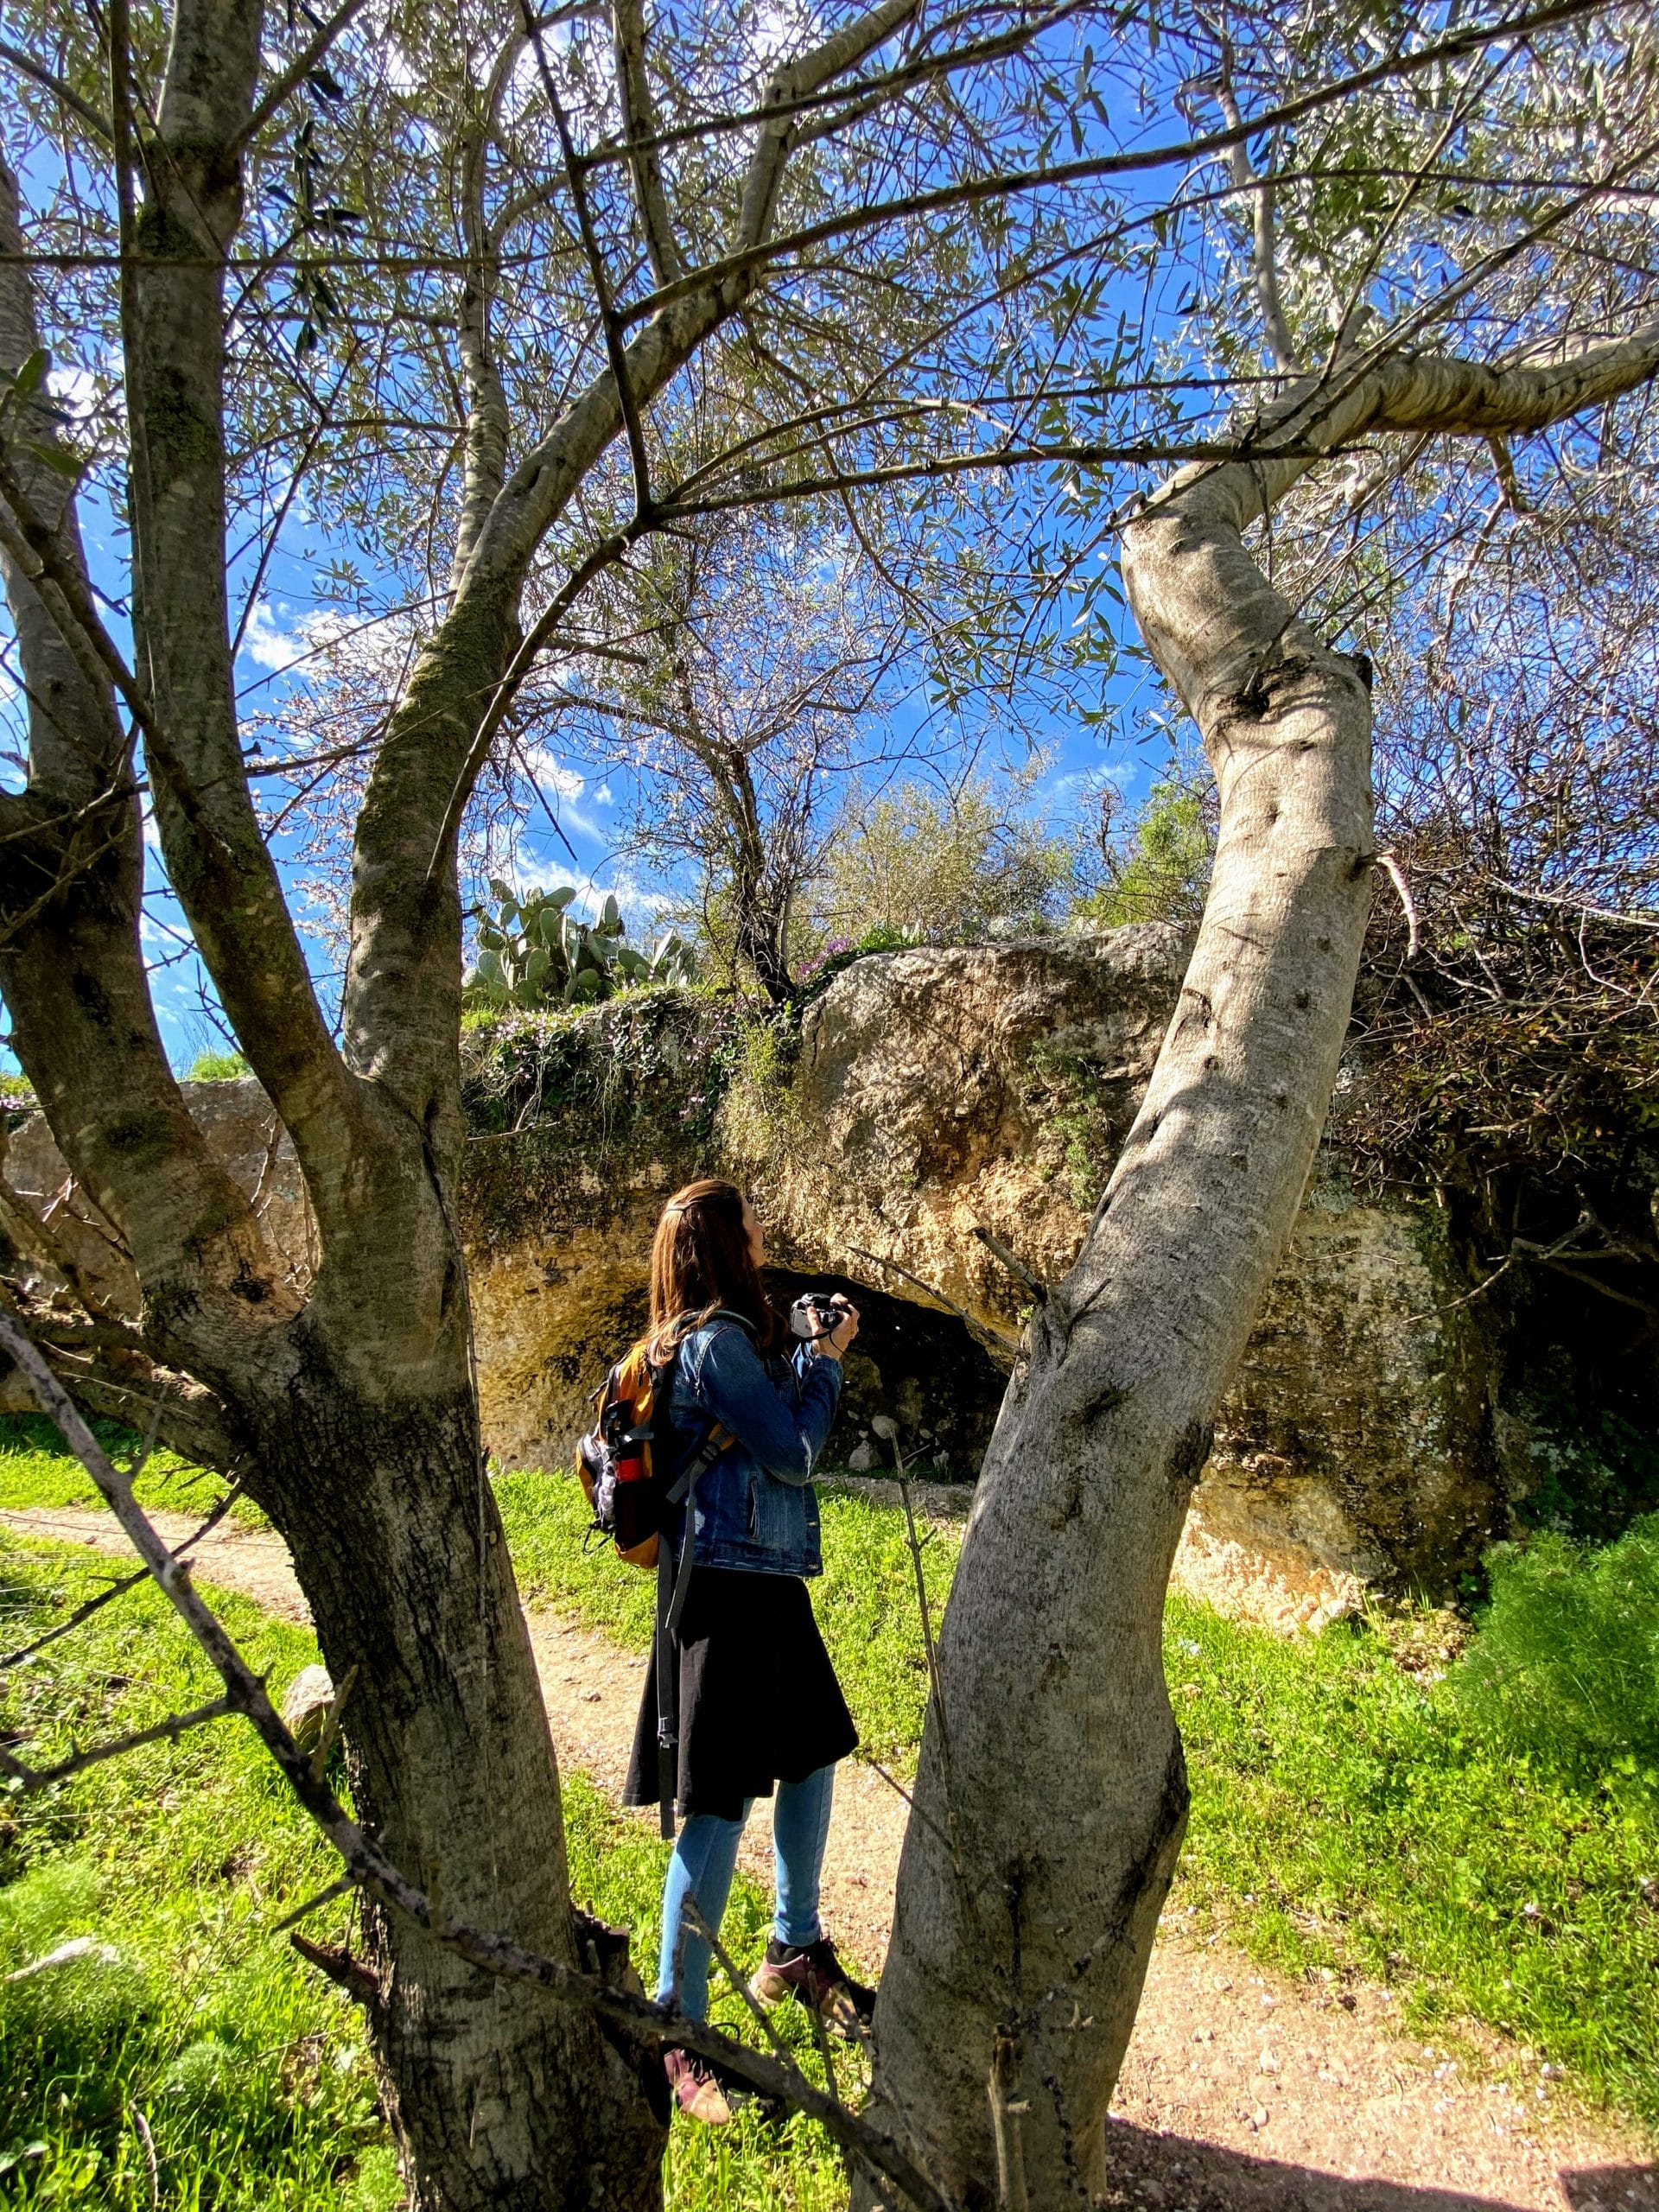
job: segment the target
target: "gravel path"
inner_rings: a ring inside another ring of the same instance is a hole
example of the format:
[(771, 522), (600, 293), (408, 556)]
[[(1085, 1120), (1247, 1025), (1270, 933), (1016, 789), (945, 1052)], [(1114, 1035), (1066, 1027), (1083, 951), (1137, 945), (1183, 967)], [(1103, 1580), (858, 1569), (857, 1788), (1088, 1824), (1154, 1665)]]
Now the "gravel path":
[[(1659, 2170), (1639, 2137), (1580, 2107), (1517, 2049), (1492, 2037), (1464, 2040), (1458, 2056), (1409, 2039), (1395, 2026), (1388, 1993), (1361, 1984), (1304, 1984), (1259, 1968), (1223, 1940), (1195, 1944), (1165, 1921), (1113, 2110), (1113, 2199), (1161, 2212), (1446, 2212), (1477, 2202), (1562, 2212), (1659, 2212)], [(639, 1669), (604, 1638), (550, 1614), (531, 1611), (529, 1624), (558, 1756), (613, 1792), (620, 1788), (636, 1710)], [(849, 1951), (872, 1966), (885, 1954), (906, 1806), (872, 1770), (853, 1764), (839, 1781), (823, 1895), (827, 1923)], [(283, 1545), (273, 1535), (226, 1526), (197, 1548), (200, 1573), (291, 1619), (309, 1618)], [(0, 1529), (120, 1553), (124, 1540), (92, 1510), (0, 1510)], [(764, 1882), (770, 1878), (769, 1841), (760, 1817), (744, 1840), (743, 1863)], [(162, 1534), (175, 1542), (194, 1525), (181, 1516), (156, 1516)]]

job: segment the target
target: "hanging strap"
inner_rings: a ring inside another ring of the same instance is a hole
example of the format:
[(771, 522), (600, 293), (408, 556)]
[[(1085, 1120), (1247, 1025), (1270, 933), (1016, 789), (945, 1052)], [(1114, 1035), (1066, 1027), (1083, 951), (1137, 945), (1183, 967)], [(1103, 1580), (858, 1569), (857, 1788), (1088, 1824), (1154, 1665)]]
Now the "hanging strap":
[(683, 1523), (678, 1562), (664, 1532), (658, 1543), (656, 1637), (659, 1825), (663, 1839), (671, 1840), (675, 1834), (674, 1802), (677, 1793), (679, 1725), (677, 1633), (683, 1611), (694, 1560), (696, 1485), (732, 1438), (718, 1424), (667, 1493), (670, 1505), (683, 1503)]

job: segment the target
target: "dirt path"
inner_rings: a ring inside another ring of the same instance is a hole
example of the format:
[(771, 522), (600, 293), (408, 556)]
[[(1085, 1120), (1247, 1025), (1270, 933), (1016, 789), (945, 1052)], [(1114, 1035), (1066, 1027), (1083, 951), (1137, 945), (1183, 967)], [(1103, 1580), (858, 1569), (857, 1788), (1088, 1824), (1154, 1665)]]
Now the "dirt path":
[[(1516, 2048), (1492, 2038), (1458, 2056), (1406, 2038), (1394, 2026), (1388, 1993), (1368, 1986), (1299, 1983), (1260, 1969), (1224, 1941), (1192, 1944), (1167, 1920), (1160, 1934), (1113, 2112), (1114, 2197), (1120, 2204), (1173, 2212), (1446, 2212), (1473, 2202), (1563, 2212), (1659, 2212), (1659, 2171), (1636, 2137), (1579, 2107)], [(546, 1613), (529, 1614), (531, 1631), (558, 1756), (613, 1792), (620, 1789), (631, 1738), (640, 1670), (605, 1639)], [(824, 1891), (826, 1923), (849, 1951), (874, 1966), (885, 1953), (906, 1806), (870, 1769), (851, 1765), (839, 1780)], [(308, 1618), (284, 1549), (275, 1535), (230, 1527), (216, 1531), (196, 1549), (200, 1574), (290, 1619)], [(0, 1510), (0, 1529), (121, 1553), (124, 1540), (91, 1510)], [(744, 1840), (743, 1863), (765, 1883), (770, 1876), (768, 1837), (759, 1817)], [(156, 1516), (163, 1534), (176, 1542), (193, 1525), (181, 1516)]]

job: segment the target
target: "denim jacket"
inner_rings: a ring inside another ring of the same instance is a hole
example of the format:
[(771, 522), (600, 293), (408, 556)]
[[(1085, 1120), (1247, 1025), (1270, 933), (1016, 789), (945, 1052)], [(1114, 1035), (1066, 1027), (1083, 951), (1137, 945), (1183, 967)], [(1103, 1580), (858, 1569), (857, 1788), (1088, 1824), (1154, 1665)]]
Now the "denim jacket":
[(814, 1576), (822, 1573), (819, 1510), (810, 1475), (836, 1415), (842, 1383), (840, 1363), (801, 1349), (792, 1360), (760, 1357), (746, 1322), (723, 1313), (689, 1334), (681, 1345), (671, 1399), (674, 1424), (683, 1435), (704, 1436), (712, 1421), (734, 1439), (702, 1474), (696, 1492), (695, 1559), (700, 1564), (787, 1575)]

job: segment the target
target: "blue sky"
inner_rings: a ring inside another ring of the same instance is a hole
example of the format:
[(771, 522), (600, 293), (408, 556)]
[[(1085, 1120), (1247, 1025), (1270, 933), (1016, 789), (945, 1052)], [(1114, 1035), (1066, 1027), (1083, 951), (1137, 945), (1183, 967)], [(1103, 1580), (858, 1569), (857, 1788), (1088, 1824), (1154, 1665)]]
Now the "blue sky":
[[(626, 793), (613, 782), (582, 779), (559, 758), (556, 743), (543, 753), (543, 792), (563, 836), (533, 810), (522, 830), (514, 874), (521, 885), (575, 881), (597, 902), (613, 887), (639, 926), (650, 921), (639, 878), (617, 864)], [(314, 523), (290, 524), (250, 614), (238, 664), (238, 684), (249, 714), (280, 715), (283, 701), (304, 682), (309, 624), (331, 612), (325, 583), (327, 562), (342, 549)], [(169, 1058), (182, 1072), (201, 1051), (226, 1049), (213, 1017), (217, 1002), (179, 904), (169, 889), (152, 824), (147, 823), (144, 940), (159, 1023)], [(1131, 797), (1144, 787), (1161, 756), (1130, 745), (1108, 748), (1098, 731), (1032, 698), (1015, 709), (1018, 733), (987, 751), (983, 766), (995, 774), (1002, 760), (1018, 760), (1022, 743), (1041, 750), (1047, 764), (1031, 798), (1033, 812), (1057, 821), (1075, 811), (1085, 786), (1105, 772)], [(95, 581), (115, 599), (127, 588), (124, 552), (107, 510), (95, 498), (83, 498), (82, 524)], [(1130, 709), (1146, 685), (1145, 671), (1132, 663), (1101, 689), (1122, 708)], [(279, 843), (277, 861), (297, 912), (303, 912), (302, 872)], [(328, 953), (314, 937), (307, 944), (326, 1001), (334, 998)], [(899, 730), (925, 715), (925, 702), (918, 698), (900, 707), (893, 721)]]
[[(276, 716), (303, 683), (312, 625), (332, 610), (327, 576), (332, 563), (346, 556), (373, 582), (375, 562), (367, 549), (332, 537), (296, 506), (249, 613), (237, 672), (249, 715)], [(524, 826), (513, 874), (519, 884), (575, 880), (596, 902), (614, 887), (641, 935), (648, 923), (651, 887), (617, 863), (629, 793), (617, 784), (581, 779), (558, 755), (556, 739), (543, 755), (543, 795), (560, 829), (533, 810)], [(992, 773), (1039, 749), (1046, 765), (1030, 799), (1031, 811), (1057, 823), (1076, 813), (1090, 784), (1105, 773), (1131, 799), (1140, 794), (1167, 754), (1155, 740), (1139, 747), (1131, 737), (1109, 745), (1100, 730), (1032, 696), (1014, 706), (1011, 734), (983, 753), (981, 766)], [(144, 938), (158, 1018), (168, 1056), (181, 1071), (204, 1049), (223, 1049), (213, 1017), (215, 1001), (149, 830)], [(129, 587), (124, 551), (107, 510), (94, 495), (82, 497), (82, 523), (96, 583), (118, 602)], [(1103, 677), (1091, 704), (1118, 708), (1117, 730), (1131, 728), (1136, 704), (1150, 702), (1145, 664), (1131, 660), (1116, 675)], [(276, 846), (278, 864), (303, 927), (306, 874), (291, 842)], [(317, 936), (307, 941), (325, 1002), (333, 1005), (332, 952)], [(900, 731), (922, 721), (926, 703), (918, 697), (899, 707), (893, 719)], [(1149, 314), (1147, 299), (1137, 283), (1123, 303), (1136, 322)], [(1141, 345), (1168, 321), (1154, 308), (1140, 332)], [(251, 557), (232, 597), (232, 620), (240, 611)], [(1161, 120), (1147, 111), (1139, 117), (1135, 136)], [(1099, 615), (1122, 620), (1103, 599)]]

